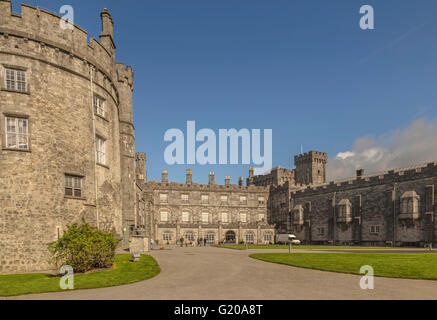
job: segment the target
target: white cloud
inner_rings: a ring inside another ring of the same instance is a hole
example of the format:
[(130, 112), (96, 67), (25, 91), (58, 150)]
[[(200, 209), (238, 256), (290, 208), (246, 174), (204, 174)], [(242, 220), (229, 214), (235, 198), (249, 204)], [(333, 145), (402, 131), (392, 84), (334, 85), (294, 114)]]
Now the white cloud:
[(351, 150), (338, 153), (335, 157), (328, 160), (327, 168), (328, 180), (340, 179), (354, 176), (357, 169), (364, 168), (367, 173), (389, 170), (390, 169), (401, 168), (428, 162), (437, 161), (437, 123), (428, 122), (423, 119), (415, 120), (408, 128), (402, 130), (398, 129), (387, 134), (377, 137), (366, 136), (356, 139)]

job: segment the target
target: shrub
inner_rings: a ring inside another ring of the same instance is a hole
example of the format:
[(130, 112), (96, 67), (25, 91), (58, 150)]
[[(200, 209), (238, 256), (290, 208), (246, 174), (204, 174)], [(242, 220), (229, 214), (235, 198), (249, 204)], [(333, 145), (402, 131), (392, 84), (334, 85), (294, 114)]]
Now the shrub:
[(59, 240), (48, 245), (50, 253), (57, 267), (64, 265), (68, 265), (72, 267), (74, 272), (83, 273), (98, 268), (107, 268), (113, 265), (115, 258), (115, 249), (118, 241), (114, 238), (113, 233), (100, 230), (83, 221), (83, 224), (79, 226), (77, 223), (67, 227), (67, 230)]

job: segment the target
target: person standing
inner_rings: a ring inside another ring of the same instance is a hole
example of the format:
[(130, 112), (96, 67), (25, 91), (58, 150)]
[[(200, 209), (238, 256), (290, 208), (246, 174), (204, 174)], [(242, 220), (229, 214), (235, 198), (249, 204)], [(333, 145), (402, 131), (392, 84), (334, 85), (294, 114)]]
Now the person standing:
[(153, 248), (154, 242), (152, 238), (150, 241), (150, 249), (153, 250)]
[(184, 239), (182, 236), (180, 239), (180, 244), (182, 248), (184, 244)]

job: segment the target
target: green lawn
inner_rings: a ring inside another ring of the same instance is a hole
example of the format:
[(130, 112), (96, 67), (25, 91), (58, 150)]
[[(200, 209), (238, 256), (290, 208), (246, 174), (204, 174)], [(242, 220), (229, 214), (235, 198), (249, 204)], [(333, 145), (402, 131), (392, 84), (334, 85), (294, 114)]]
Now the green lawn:
[(291, 254), (285, 253), (266, 253), (264, 254), (253, 254), (249, 256), (263, 261), (305, 268), (344, 273), (359, 274), (361, 266), (368, 265), (374, 268), (375, 276), (397, 278), (418, 279), (437, 280), (437, 253), (318, 253), (295, 253)]
[[(78, 274), (74, 276), (74, 289), (87, 289), (116, 286), (138, 282), (154, 277), (160, 273), (160, 268), (154, 258), (148, 255), (142, 255), (139, 263), (133, 263), (131, 254), (116, 255), (115, 267), (113, 269), (85, 274)], [(36, 293), (64, 291), (60, 289), (60, 277), (54, 277), (49, 274), (19, 274), (15, 275), (0, 275), (0, 296), (11, 296)]]
[[(322, 246), (300, 245), (298, 246), (293, 244), (292, 249), (295, 250), (358, 250), (356, 249), (365, 250), (404, 250), (409, 248), (404, 248), (382, 247), (371, 247), (337, 246)], [(251, 249), (288, 249), (288, 245), (249, 245), (248, 248)], [(216, 247), (224, 248), (242, 250), (246, 249), (246, 245), (220, 245)], [(416, 249), (415, 247), (410, 249)]]

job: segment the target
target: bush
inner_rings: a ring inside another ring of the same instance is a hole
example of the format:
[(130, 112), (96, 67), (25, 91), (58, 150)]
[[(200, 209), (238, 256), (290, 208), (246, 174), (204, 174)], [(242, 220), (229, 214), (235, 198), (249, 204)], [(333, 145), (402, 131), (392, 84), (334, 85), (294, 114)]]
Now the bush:
[(68, 226), (67, 230), (59, 240), (48, 245), (50, 253), (57, 267), (64, 265), (68, 265), (72, 267), (75, 273), (83, 273), (98, 268), (108, 268), (112, 266), (115, 260), (115, 249), (118, 241), (114, 238), (113, 233), (100, 230), (83, 221), (82, 225), (75, 224)]

